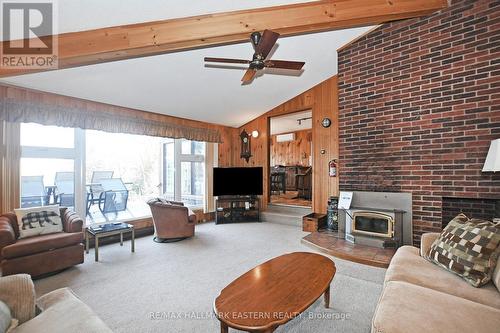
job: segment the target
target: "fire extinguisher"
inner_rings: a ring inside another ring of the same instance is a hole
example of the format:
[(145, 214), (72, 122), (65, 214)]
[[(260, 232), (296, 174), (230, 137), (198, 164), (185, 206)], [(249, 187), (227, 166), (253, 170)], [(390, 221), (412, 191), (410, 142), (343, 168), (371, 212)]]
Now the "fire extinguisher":
[(332, 177), (336, 177), (337, 175), (337, 165), (336, 160), (331, 160), (329, 163), (329, 176)]

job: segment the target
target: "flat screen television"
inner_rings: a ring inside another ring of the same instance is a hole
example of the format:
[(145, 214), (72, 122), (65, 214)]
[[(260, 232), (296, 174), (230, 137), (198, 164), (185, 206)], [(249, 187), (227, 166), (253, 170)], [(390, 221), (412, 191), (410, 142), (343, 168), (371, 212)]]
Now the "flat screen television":
[(213, 195), (216, 196), (245, 195), (263, 195), (263, 167), (233, 167), (223, 168), (215, 167), (213, 174)]

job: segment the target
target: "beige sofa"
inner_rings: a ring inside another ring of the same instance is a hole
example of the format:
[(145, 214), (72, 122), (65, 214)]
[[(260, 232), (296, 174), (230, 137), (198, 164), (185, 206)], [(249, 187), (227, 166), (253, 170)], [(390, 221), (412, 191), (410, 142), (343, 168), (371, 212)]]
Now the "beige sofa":
[[(68, 288), (64, 288), (58, 289), (44, 295), (35, 300), (35, 290), (30, 276), (26, 274), (19, 274), (0, 278), (0, 300), (6, 303), (10, 309), (12, 316), (18, 322), (18, 326), (13, 329), (12, 333), (35, 333), (40, 332), (63, 333), (73, 332), (98, 333), (108, 333), (112, 332), (101, 319)], [(41, 312), (35, 316), (35, 304)]]
[[(440, 233), (428, 233), (423, 235), (420, 249), (410, 246), (404, 246), (399, 248), (392, 260), (386, 274), (383, 291), (376, 309), (372, 323), (372, 333), (405, 333), (438, 332), (442, 333), (471, 332), (500, 332), (500, 292), (492, 282), (480, 288), (473, 287), (457, 276), (425, 260), (421, 255), (428, 252), (433, 241), (438, 237)], [(493, 278), (498, 282), (500, 272), (497, 268)]]

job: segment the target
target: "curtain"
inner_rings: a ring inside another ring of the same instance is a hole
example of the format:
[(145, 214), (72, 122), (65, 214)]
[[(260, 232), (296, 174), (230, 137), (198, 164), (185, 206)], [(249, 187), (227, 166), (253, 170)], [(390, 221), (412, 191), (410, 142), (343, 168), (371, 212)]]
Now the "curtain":
[(98, 130), (109, 132), (145, 135), (178, 139), (184, 138), (189, 140), (222, 143), (220, 131), (216, 129), (204, 127), (194, 127), (171, 122), (170, 117), (163, 119), (161, 115), (150, 116), (145, 112), (129, 112), (125, 110), (115, 111), (111, 109), (120, 109), (109, 106), (101, 108), (92, 107), (84, 108), (80, 106), (64, 106), (41, 103), (37, 103), (10, 98), (3, 98), (0, 108), (0, 121), (20, 123), (25, 122), (32, 122), (44, 125), (51, 125), (75, 128)]
[(4, 121), (0, 121), (0, 206), (0, 213), (8, 212), (20, 206), (20, 159), (21, 155), (20, 138), (20, 124)]

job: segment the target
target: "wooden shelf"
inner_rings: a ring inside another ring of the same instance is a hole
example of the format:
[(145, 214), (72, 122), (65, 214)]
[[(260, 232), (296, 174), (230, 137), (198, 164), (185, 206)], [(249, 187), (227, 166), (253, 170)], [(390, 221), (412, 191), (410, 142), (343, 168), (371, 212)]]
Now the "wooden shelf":
[(324, 231), (320, 231), (318, 232), (314, 232), (302, 238), (302, 243), (327, 254), (346, 260), (376, 267), (387, 268), (397, 249), (380, 248), (351, 243), (343, 239), (339, 239), (336, 232)]
[[(247, 222), (260, 222), (260, 202), (258, 197), (219, 197), (216, 201), (216, 224)], [(247, 203), (250, 207), (246, 208)]]

